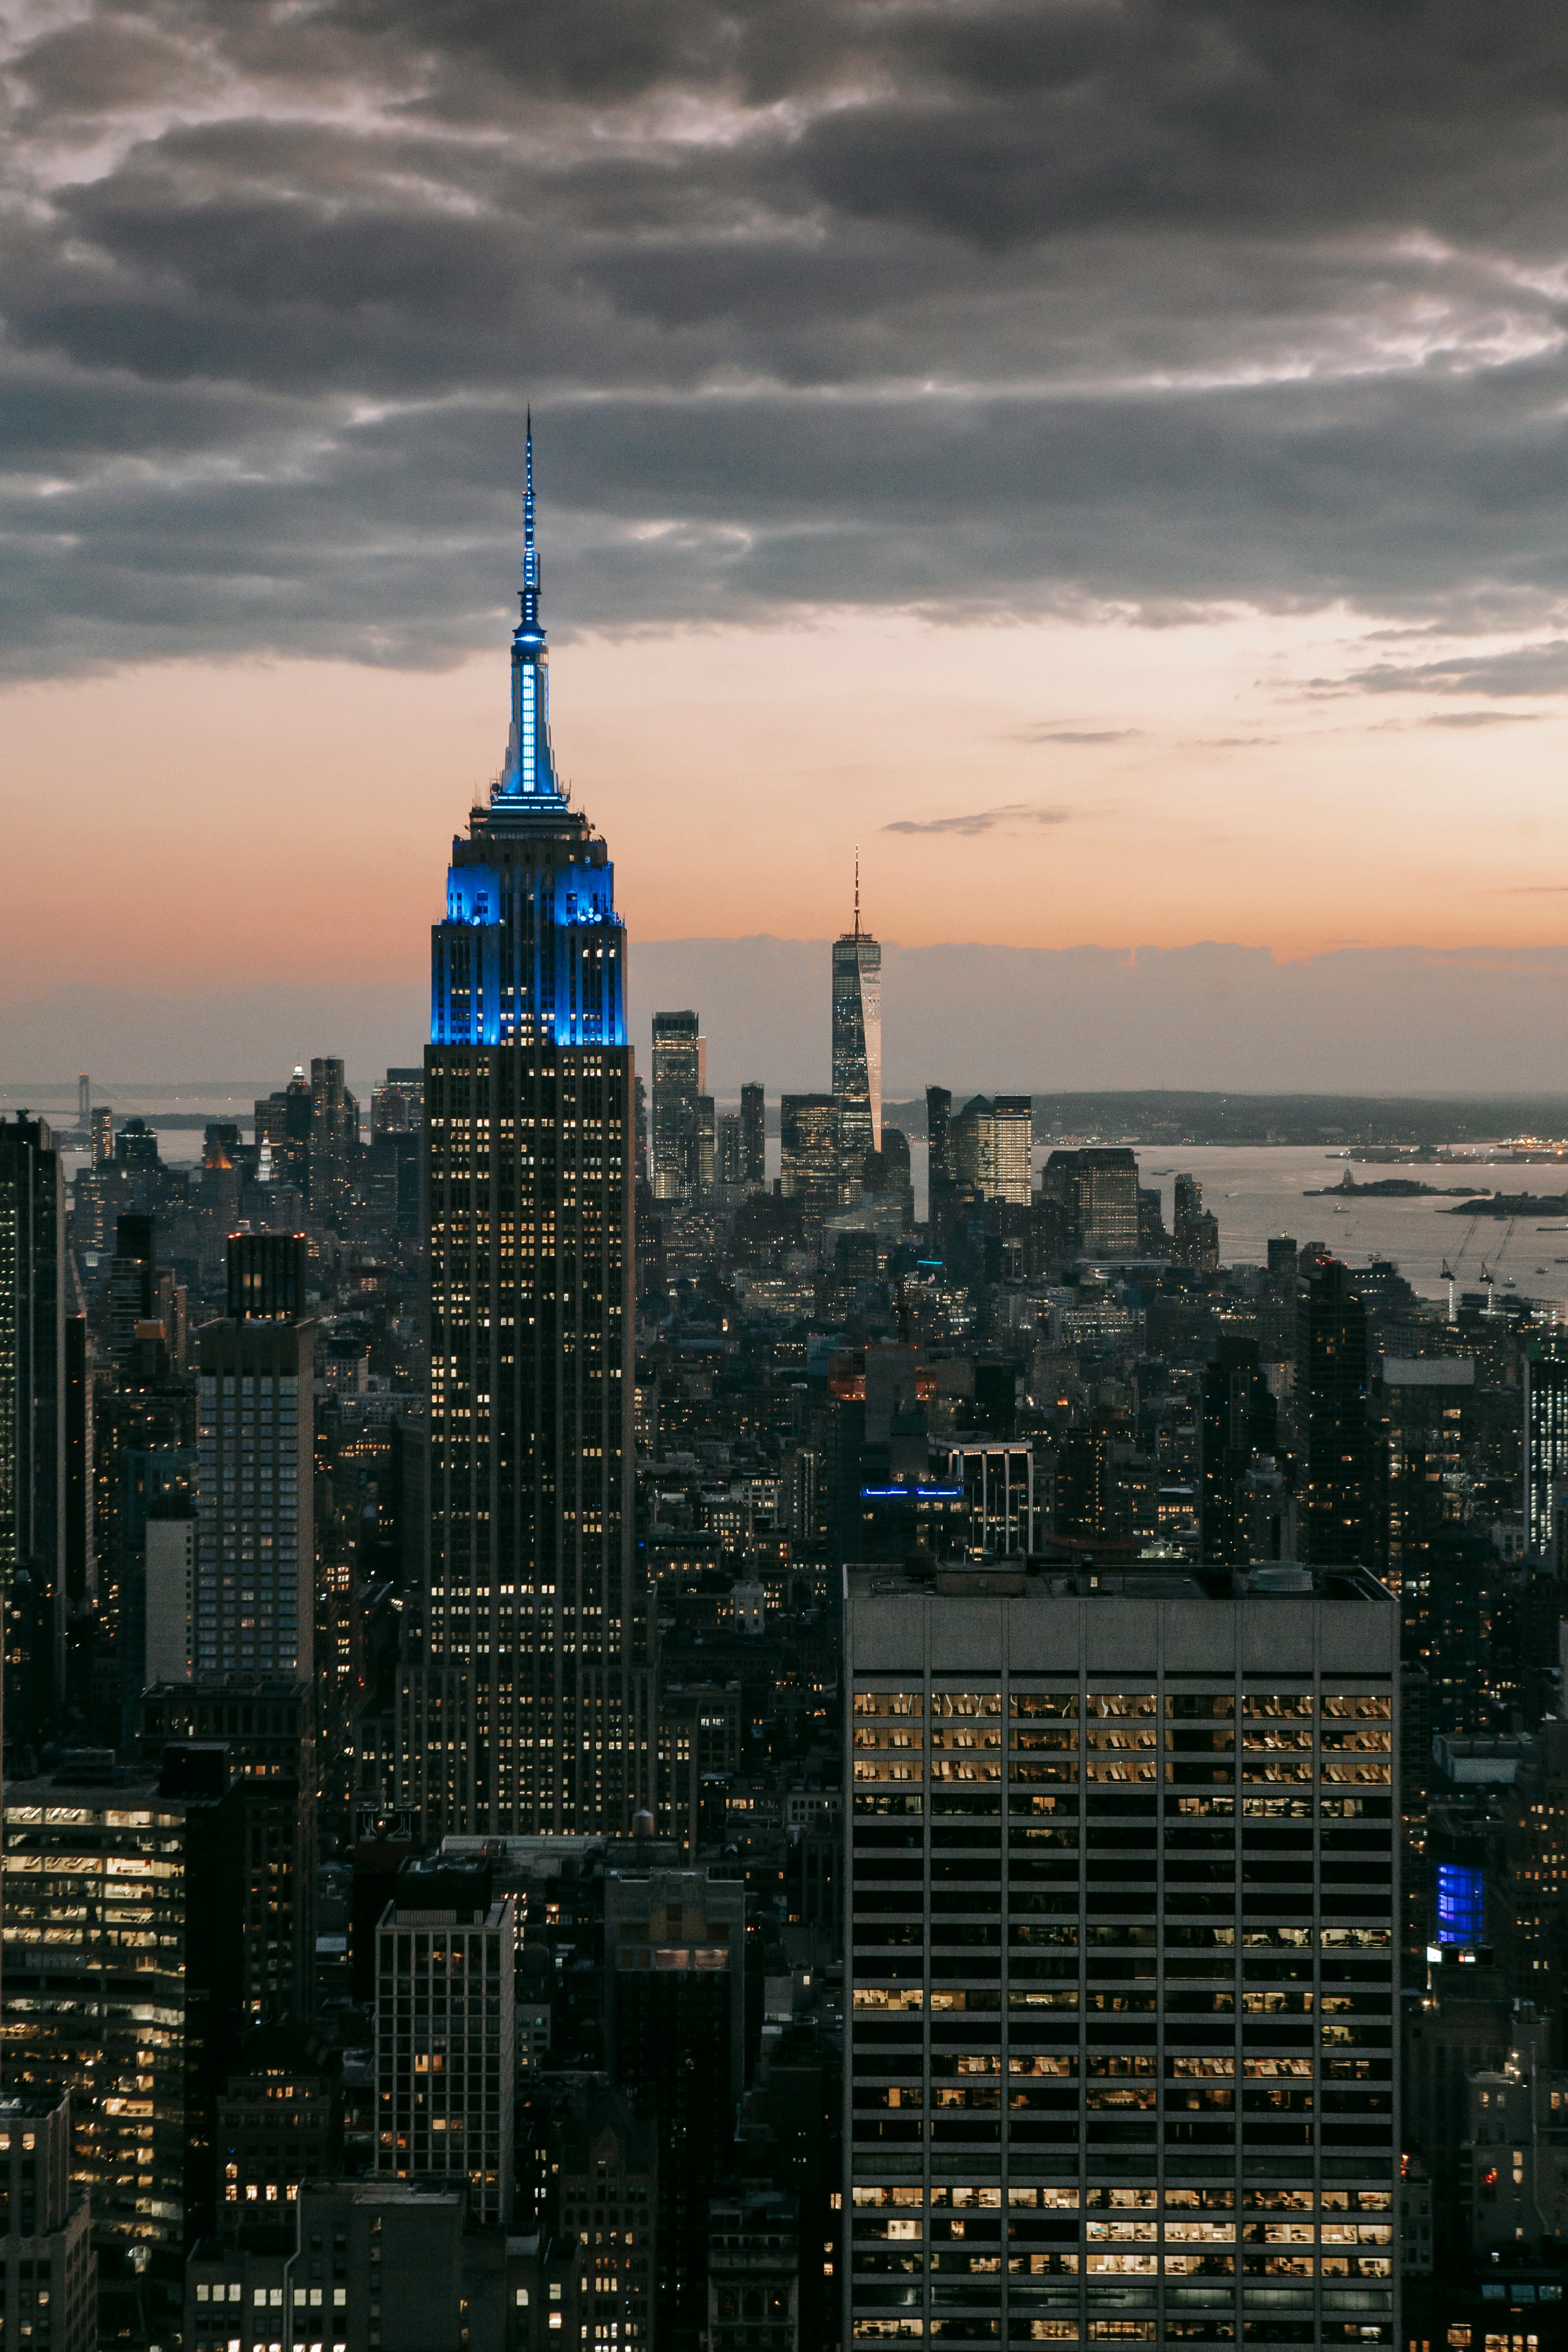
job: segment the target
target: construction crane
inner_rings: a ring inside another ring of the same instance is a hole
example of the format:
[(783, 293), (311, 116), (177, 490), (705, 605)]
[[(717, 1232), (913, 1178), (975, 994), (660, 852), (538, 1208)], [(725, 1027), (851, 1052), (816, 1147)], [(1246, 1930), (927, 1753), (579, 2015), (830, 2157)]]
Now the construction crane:
[(1498, 1272), (1517, 1223), (1517, 1217), (1510, 1217), (1500, 1245), (1493, 1255), (1492, 1264), (1489, 1269), (1483, 1258), (1479, 1279), (1488, 1289), (1486, 1314), (1490, 1318), (1495, 1310), (1495, 1290), (1498, 1279)]

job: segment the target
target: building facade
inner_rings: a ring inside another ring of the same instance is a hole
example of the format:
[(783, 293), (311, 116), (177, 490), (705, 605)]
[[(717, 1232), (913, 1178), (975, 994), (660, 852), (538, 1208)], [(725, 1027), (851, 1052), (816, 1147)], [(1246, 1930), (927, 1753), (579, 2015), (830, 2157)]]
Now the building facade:
[(1032, 1195), (1032, 1099), (1027, 1097), (998, 1097), (994, 1099), (980, 1096), (972, 1098), (952, 1120), (949, 1140), (954, 1180), (985, 1199), (1027, 1208)]
[(704, 2326), (709, 2204), (728, 2167), (744, 2074), (744, 1885), (713, 1878), (704, 1870), (614, 1871), (605, 1881), (605, 1914), (606, 2061), (616, 2084), (629, 2093), (637, 2113), (656, 2127), (658, 2154), (655, 2302), (661, 2332)]
[(71, 2182), (69, 2095), (0, 2096), (0, 2201), (3, 2205), (4, 2339), (8, 2346), (25, 2342), (37, 2352), (95, 2352), (99, 2342), (96, 2263), (90, 2244), (89, 2200)]
[(799, 1199), (806, 1229), (816, 1229), (838, 1206), (839, 1184), (836, 1104), (831, 1094), (786, 1094), (781, 1097), (781, 1188), (784, 1197)]
[(452, 2174), (466, 2183), (470, 2209), (481, 2221), (502, 2224), (512, 2217), (515, 1905), (510, 1895), (490, 1902), (489, 1868), (461, 1868), (448, 1864), (411, 1864), (399, 1874), (397, 1896), (377, 1928), (375, 1991), (376, 2170), (398, 2180)]
[(962, 1489), (969, 1546), (1003, 1557), (1026, 1556), (1039, 1549), (1035, 1501), (1035, 1461), (1029, 1445), (1021, 1442), (962, 1442), (947, 1447), (946, 1482)]
[(197, 1502), (194, 1652), (197, 1670), (311, 1676), (313, 1669), (314, 1530), (313, 1324), (245, 1313), (205, 1326), (198, 1334)]
[(881, 1128), (881, 944), (860, 926), (858, 863), (857, 859), (853, 929), (833, 942), (831, 1019), (832, 1087), (837, 1150), (839, 1200), (847, 1204), (860, 1197), (867, 1156), (879, 1149)]
[(219, 1749), (171, 1749), (161, 1775), (113, 1769), (112, 1761), (7, 1786), (4, 1807), (5, 1919), (0, 2003), (7, 2089), (17, 2096), (70, 2102), (70, 2180), (89, 2200), (105, 2311), (132, 2306), (158, 2341), (158, 2313), (179, 2315), (186, 2235), (211, 2225), (215, 2203), (215, 2108), (238, 2020), (243, 1911), (237, 1880), (243, 1843), (238, 1801)]
[(1390, 1595), (1366, 1572), (1261, 1571), (1236, 1596), (1227, 1577), (1145, 1572), (1071, 1576), (975, 1570), (901, 1577), (846, 1570), (850, 1952), (846, 1973), (846, 2342), (891, 2333), (960, 2344), (1127, 2337), (1153, 2342), (1396, 2345), (1397, 2063), (1394, 1930), (1398, 1875), (1398, 1628)]
[(693, 1010), (655, 1013), (652, 1032), (652, 1188), (657, 1200), (689, 1200), (697, 1190), (698, 1106), (705, 1076), (699, 1016)]
[(633, 1059), (626, 1024), (626, 936), (605, 843), (558, 789), (550, 739), (544, 631), (540, 622), (530, 445), (521, 619), (512, 640), (512, 727), (503, 772), (453, 846), (445, 918), (434, 927), (432, 1041), (425, 1057), (430, 1379), (428, 1580), (406, 1621), (398, 1712), (401, 1793), (433, 1828), (495, 1832), (623, 1829), (642, 1802), (650, 1770), (646, 1624), (632, 1579)]
[(763, 1188), (766, 1181), (765, 1138), (765, 1093), (762, 1082), (754, 1081), (743, 1084), (741, 1090), (740, 1111), (742, 1126), (741, 1149), (741, 1181), (748, 1187)]
[(1553, 1557), (1553, 1513), (1555, 1502), (1568, 1493), (1568, 1348), (1553, 1338), (1531, 1342), (1525, 1349), (1524, 1451), (1524, 1496), (1526, 1548), (1532, 1556), (1546, 1559)]
[(66, 1264), (63, 1180), (60, 1159), (47, 1122), (18, 1115), (0, 1127), (0, 1590), (5, 1613), (5, 1722), (6, 1738), (35, 1739), (48, 1736), (64, 1696), (66, 1609)]

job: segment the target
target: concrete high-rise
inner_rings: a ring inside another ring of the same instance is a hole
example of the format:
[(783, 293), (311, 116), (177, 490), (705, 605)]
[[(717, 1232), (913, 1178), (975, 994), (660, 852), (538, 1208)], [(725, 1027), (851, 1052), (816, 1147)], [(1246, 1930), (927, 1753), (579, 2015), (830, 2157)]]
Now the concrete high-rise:
[(510, 2220), (513, 2192), (513, 2095), (516, 1942), (515, 1904), (510, 1895), (492, 1901), (489, 1865), (433, 1861), (410, 1863), (397, 1876), (395, 1899), (381, 1918), (377, 1930), (375, 1987), (376, 2171), (403, 2179), (453, 2175), (467, 2182), (471, 2210), (479, 2221), (503, 2223)]
[(880, 943), (861, 929), (858, 860), (857, 856), (853, 930), (838, 937), (832, 948), (832, 1088), (836, 1124), (840, 1201), (851, 1203), (860, 1196), (866, 1156), (880, 1148), (881, 1109)]
[(652, 1030), (652, 1185), (656, 1200), (686, 1200), (694, 1196), (698, 1179), (698, 1103), (704, 1087), (699, 1016), (693, 1010), (655, 1013)]
[(0, 2215), (6, 2225), (0, 2234), (0, 2261), (4, 2269), (4, 2341), (27, 2343), (42, 2352), (93, 2352), (100, 2340), (96, 2298), (96, 2265), (89, 2237), (89, 2202), (70, 2180), (70, 2098), (47, 2093), (37, 2096), (0, 2095)]
[(1365, 1570), (1259, 1570), (1236, 1592), (1229, 1573), (1028, 1574), (1003, 1570), (847, 1570), (847, 1872), (852, 1938), (845, 1981), (845, 2341), (885, 2334), (967, 2341), (1397, 2345), (1398, 2051), (1394, 1936), (1398, 1875), (1398, 1627), (1391, 1595)]
[(647, 1798), (652, 1762), (646, 1614), (633, 1580), (633, 1057), (626, 1032), (626, 938), (605, 842), (570, 804), (553, 769), (529, 439), (521, 617), (511, 644), (511, 730), (502, 772), (453, 846), (443, 919), (433, 927), (432, 1036), (425, 1060), (430, 1370), (428, 1576), (407, 1612), (397, 1713), (399, 1796), (433, 1828), (475, 1833), (623, 1831)]
[(5, 1720), (6, 1738), (38, 1740), (52, 1735), (64, 1692), (66, 1608), (67, 1475), (66, 1260), (63, 1179), (59, 1154), (47, 1122), (20, 1115), (0, 1128), (0, 1596), (5, 1611)]
[(299, 1272), (290, 1236), (265, 1237), (282, 1244), (273, 1256), (256, 1251), (252, 1237), (234, 1236), (229, 1243), (229, 1296), (240, 1312), (204, 1327), (198, 1334), (197, 1510), (193, 1645), (195, 1668), (311, 1678), (314, 1627), (313, 1423), (313, 1325), (289, 1305), (289, 1268)]

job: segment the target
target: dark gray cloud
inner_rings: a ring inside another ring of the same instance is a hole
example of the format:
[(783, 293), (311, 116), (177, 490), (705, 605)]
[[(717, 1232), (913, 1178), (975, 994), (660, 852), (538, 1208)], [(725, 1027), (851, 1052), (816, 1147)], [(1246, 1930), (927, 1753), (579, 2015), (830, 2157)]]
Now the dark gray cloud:
[(1069, 822), (1070, 813), (1065, 809), (1020, 803), (1003, 804), (980, 811), (959, 813), (924, 820), (897, 820), (879, 828), (882, 832), (901, 835), (928, 835), (971, 837), (1000, 830), (1023, 830), (1034, 826), (1052, 826)]
[[(1455, 654), (1437, 661), (1410, 665), (1381, 664), (1352, 673), (1346, 683), (1374, 693), (1414, 692), (1493, 696), (1501, 698), (1553, 695), (1568, 689), (1568, 637), (1481, 655)], [(1489, 714), (1464, 714), (1446, 722), (1458, 725), (1484, 723)]]
[[(496, 637), (511, 583), (520, 409), (535, 404), (553, 619), (607, 628), (873, 604), (961, 616), (1115, 608), (1163, 620), (1238, 601), (1278, 611), (1343, 603), (1409, 630), (1542, 632), (1568, 612), (1568, 351), (1560, 194), (1568, 157), (1568, 17), (1539, 0), (1478, 16), (1470, 0), (973, 0), (868, 11), (812, 0), (741, 10), (707, 0), (154, 0), (118, 8), (88, 3), (78, 19), (37, 7), (9, 61), (0, 235), (0, 661), (12, 675), (187, 653), (300, 652), (435, 662)], [(1382, 665), (1345, 684), (1491, 696), (1562, 691), (1568, 670), (1540, 646), (1516, 656)]]

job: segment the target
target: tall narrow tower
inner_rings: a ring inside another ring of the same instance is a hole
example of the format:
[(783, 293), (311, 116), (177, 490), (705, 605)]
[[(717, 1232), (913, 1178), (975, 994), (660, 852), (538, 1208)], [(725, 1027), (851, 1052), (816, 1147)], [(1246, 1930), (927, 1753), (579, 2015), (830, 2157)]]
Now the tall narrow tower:
[(841, 1202), (859, 1198), (866, 1154), (879, 1149), (881, 1127), (880, 943), (861, 929), (858, 855), (855, 871), (854, 929), (835, 940), (832, 952), (832, 1077)]
[(511, 644), (511, 727), (504, 767), (452, 850), (444, 918), (432, 929), (432, 1038), (425, 1055), (430, 1377), (430, 1549), (426, 1591), (409, 1622), (400, 1690), (398, 1748), (403, 1800), (420, 1808), (426, 1829), (490, 1833), (625, 1830), (646, 1793), (649, 1755), (646, 1617), (632, 1582), (633, 1061), (626, 1018), (626, 938), (605, 845), (558, 784), (550, 737), (546, 638), (541, 623), (530, 430), (521, 619)]

